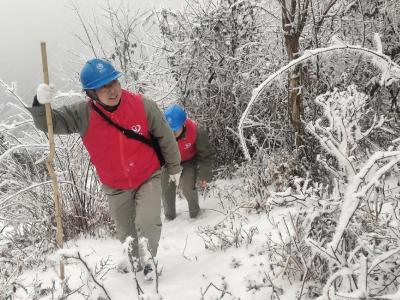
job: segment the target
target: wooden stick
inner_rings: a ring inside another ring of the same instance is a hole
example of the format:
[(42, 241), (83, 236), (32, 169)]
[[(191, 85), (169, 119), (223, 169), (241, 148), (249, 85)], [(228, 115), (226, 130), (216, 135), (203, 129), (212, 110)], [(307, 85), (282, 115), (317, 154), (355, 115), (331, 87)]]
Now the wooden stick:
[[(46, 161), (46, 165), (50, 175), (52, 183), (54, 204), (55, 204), (55, 216), (57, 228), (56, 235), (56, 241), (59, 249), (63, 249), (63, 234), (62, 221), (61, 208), (59, 196), (59, 192), (56, 174), (54, 170), (53, 162), (55, 154), (55, 148), (52, 117), (52, 112), (50, 103), (46, 103), (45, 105), (47, 125), (48, 130), (49, 146), (50, 153)], [(49, 76), (47, 60), (46, 43), (41, 41), (41, 52), (43, 71), (43, 77), (44, 83), (49, 84)], [(61, 280), (64, 280), (64, 264), (62, 258), (60, 261), (60, 273), (59, 275)]]

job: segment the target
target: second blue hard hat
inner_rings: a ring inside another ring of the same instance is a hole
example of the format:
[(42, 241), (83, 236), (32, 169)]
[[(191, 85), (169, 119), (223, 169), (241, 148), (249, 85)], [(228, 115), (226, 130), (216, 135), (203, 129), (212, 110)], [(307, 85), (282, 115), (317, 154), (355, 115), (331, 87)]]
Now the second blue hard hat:
[(80, 74), (80, 79), (84, 90), (89, 90), (101, 88), (103, 86), (120, 77), (123, 74), (114, 68), (112, 64), (105, 60), (96, 58), (87, 61), (82, 70)]
[(176, 104), (171, 106), (165, 111), (164, 115), (171, 129), (175, 132), (182, 128), (185, 122), (187, 117), (186, 113), (182, 107)]

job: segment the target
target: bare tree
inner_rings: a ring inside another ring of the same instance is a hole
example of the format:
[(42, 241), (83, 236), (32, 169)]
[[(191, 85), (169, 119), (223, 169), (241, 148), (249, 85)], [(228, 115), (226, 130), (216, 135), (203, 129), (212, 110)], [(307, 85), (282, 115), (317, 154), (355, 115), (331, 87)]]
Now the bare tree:
[[(301, 53), (300, 39), (303, 33), (305, 27), (309, 21), (309, 11), (312, 5), (312, 0), (278, 0), (281, 7), (282, 19), (282, 26), (286, 51), (289, 62), (299, 57)], [(303, 75), (301, 65), (297, 65), (288, 75), (288, 83), (289, 87), (288, 94), (288, 111), (290, 120), (295, 134), (294, 143), (296, 147), (302, 146), (304, 143), (303, 139), (304, 133), (304, 129), (302, 124), (303, 110), (303, 100), (302, 87), (303, 83), (302, 79)], [(337, 1), (336, 0), (323, 1), (326, 5), (315, 25), (316, 31), (320, 28), (325, 18)], [(320, 6), (322, 4), (316, 3)]]

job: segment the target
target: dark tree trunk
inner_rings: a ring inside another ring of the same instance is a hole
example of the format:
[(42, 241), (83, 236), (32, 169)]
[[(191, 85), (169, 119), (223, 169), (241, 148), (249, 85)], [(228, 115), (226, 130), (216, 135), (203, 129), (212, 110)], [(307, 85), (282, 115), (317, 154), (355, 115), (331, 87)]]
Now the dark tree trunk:
[[(289, 73), (288, 78), (289, 85), (288, 96), (288, 111), (290, 119), (295, 135), (294, 142), (296, 147), (303, 146), (303, 138), (304, 130), (301, 118), (303, 114), (302, 93), (301, 86), (302, 88), (302, 70), (301, 65), (297, 65), (293, 71)], [(285, 35), (285, 43), (287, 51), (289, 61), (296, 59), (300, 50), (299, 47), (299, 37), (296, 35)]]

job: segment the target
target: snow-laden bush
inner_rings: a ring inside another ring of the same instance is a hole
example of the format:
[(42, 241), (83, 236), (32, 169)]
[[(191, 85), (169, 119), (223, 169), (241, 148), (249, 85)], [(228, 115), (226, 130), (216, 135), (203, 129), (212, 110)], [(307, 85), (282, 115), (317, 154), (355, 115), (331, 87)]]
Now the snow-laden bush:
[[(29, 132), (28, 137), (13, 136), (14, 127), (4, 132), (6, 148), (0, 156), (1, 175), (0, 215), (6, 224), (17, 230), (28, 223), (31, 229), (41, 223), (51, 222), (54, 216), (51, 184), (45, 164), (48, 145), (44, 134), (32, 129), (33, 121), (28, 121), (31, 125), (21, 130)], [(63, 202), (64, 234), (67, 238), (83, 233), (95, 232), (99, 223), (107, 223), (109, 219), (105, 216), (106, 206), (96, 174), (78, 136), (56, 138), (57, 146), (57, 154), (55, 165), (60, 187), (60, 197)], [(44, 224), (48, 230), (38, 229), (38, 234), (53, 230), (52, 226), (48, 226)], [(33, 141), (40, 142), (35, 145)], [(32, 233), (33, 237), (38, 236)]]
[[(370, 104), (370, 97), (358, 91), (355, 86), (350, 86), (345, 90), (337, 90), (318, 96), (315, 101), (320, 113), (314, 121), (308, 122), (306, 128), (318, 143), (321, 150), (316, 161), (326, 178), (319, 178), (302, 170), (302, 165), (294, 162), (296, 157), (282, 152), (274, 154), (260, 148), (252, 159), (239, 168), (238, 175), (243, 178), (242, 191), (245, 201), (236, 203), (236, 207), (247, 206), (261, 213), (266, 212), (274, 230), (266, 239), (263, 252), (268, 256), (269, 265), (259, 283), (254, 281), (253, 286), (265, 287), (267, 282), (278, 288), (282, 277), (298, 287), (297, 297), (331, 299), (374, 297), (379, 295), (388, 298), (399, 289), (397, 279), (400, 275), (397, 266), (399, 258), (398, 231), (399, 215), (398, 199), (400, 192), (397, 178), (399, 174), (397, 167), (400, 157), (395, 126), (390, 115), (383, 114)], [(280, 212), (278, 218), (273, 212), (278, 206)]]
[(242, 246), (247, 246), (253, 242), (253, 238), (258, 232), (257, 227), (248, 225), (248, 220), (243, 213), (243, 209), (249, 208), (246, 203), (242, 202), (242, 187), (238, 185), (219, 188), (213, 185), (212, 189), (214, 196), (218, 200), (220, 207), (220, 212), (224, 217), (216, 224), (200, 226), (197, 231), (199, 235), (204, 241), (205, 248), (213, 251), (226, 249), (232, 247), (238, 248)]
[[(46, 253), (52, 251), (57, 247), (55, 239), (56, 233), (53, 193), (51, 183), (45, 163), (48, 153), (49, 144), (45, 134), (35, 129), (32, 119), (27, 112), (18, 107), (21, 113), (14, 115), (0, 123), (0, 274), (0, 284), (3, 288), (4, 293), (18, 287), (16, 281), (21, 271), (42, 263)], [(101, 189), (96, 175), (85, 151), (82, 151), (82, 146), (80, 138), (76, 136), (56, 137), (57, 151), (54, 163), (59, 182), (64, 234), (64, 239), (69, 239), (80, 234), (97, 234), (100, 227), (109, 230), (110, 221)], [(6, 90), (20, 100), (17, 95), (15, 90), (0, 80)], [(7, 104), (13, 106), (12, 101)]]
[(395, 133), (387, 128), (388, 119), (375, 113), (368, 104), (368, 98), (365, 94), (358, 92), (353, 85), (346, 90), (327, 93), (316, 98), (316, 103), (321, 106), (322, 115), (316, 120), (307, 124), (306, 129), (316, 137), (323, 149), (318, 159), (322, 166), (329, 172), (331, 180), (329, 185), (318, 183), (307, 178), (292, 178), (288, 187), (280, 192), (271, 192), (267, 202), (271, 206), (284, 205), (290, 207), (289, 212), (278, 219), (270, 218), (270, 222), (275, 226), (276, 232), (266, 241), (265, 246), (270, 261), (275, 267), (269, 274), (273, 280), (278, 278), (277, 274), (286, 276), (291, 280), (302, 282), (298, 295), (314, 298), (320, 295), (320, 299), (342, 299), (339, 297), (350, 297), (357, 299), (380, 296), (389, 298), (389, 294), (397, 292), (399, 284), (396, 279), (400, 276), (398, 265), (399, 255), (398, 230), (399, 218), (398, 197), (400, 189), (395, 178), (399, 175), (395, 167), (400, 160), (400, 154), (396, 143), (392, 143)]
[[(400, 190), (393, 178), (396, 164), (400, 161), (400, 153), (397, 149), (397, 145), (391, 146), (392, 142), (395, 138), (395, 133), (386, 126), (389, 120), (385, 116), (379, 115), (369, 109), (367, 96), (357, 91), (354, 87), (350, 86), (347, 91), (329, 93), (316, 98), (316, 103), (323, 107), (324, 116), (312, 123), (308, 124), (308, 130), (317, 137), (325, 151), (321, 154), (320, 161), (331, 173), (339, 188), (338, 196), (343, 200), (339, 209), (340, 215), (334, 225), (334, 232), (324, 243), (311, 237), (309, 242), (313, 247), (313, 252), (324, 256), (329, 263), (333, 278), (325, 287), (323, 297), (329, 297), (330, 292), (339, 294), (352, 293), (368, 296), (373, 296), (396, 291), (398, 287), (397, 282), (390, 279), (397, 274), (384, 266), (397, 263), (396, 251), (385, 258), (383, 264), (374, 266), (374, 261), (398, 247), (394, 232), (398, 231), (393, 225), (396, 220), (395, 207), (390, 199), (396, 197)], [(379, 279), (372, 273), (376, 273), (387, 274)], [(335, 286), (332, 291), (331, 284)], [(381, 242), (385, 240), (390, 243)]]
[[(243, 1), (222, 0), (217, 2), (211, 1), (193, 1), (184, 12), (172, 12), (166, 9), (162, 10), (159, 14), (159, 25), (169, 68), (175, 78), (177, 101), (187, 109), (190, 116), (208, 129), (213, 143), (221, 154), (218, 158), (218, 164), (228, 164), (241, 159), (241, 153), (236, 135), (231, 131), (236, 125), (253, 88), (260, 82), (263, 75), (273, 70), (275, 64), (279, 63), (279, 48), (281, 41), (278, 35), (273, 32), (281, 24), (267, 12), (259, 0)], [(267, 30), (262, 30), (265, 24), (269, 24)], [(259, 109), (266, 111), (264, 106)]]

